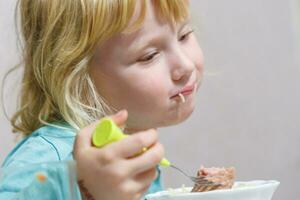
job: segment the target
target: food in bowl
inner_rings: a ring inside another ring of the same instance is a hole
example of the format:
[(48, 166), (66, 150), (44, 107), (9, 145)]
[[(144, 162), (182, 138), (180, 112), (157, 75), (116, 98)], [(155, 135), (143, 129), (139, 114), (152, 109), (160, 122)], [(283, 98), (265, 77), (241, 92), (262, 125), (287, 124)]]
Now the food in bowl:
[(205, 185), (195, 184), (191, 192), (205, 192), (215, 190), (227, 189), (231, 189), (234, 184), (235, 176), (235, 169), (234, 167), (224, 168), (210, 167), (212, 168), (206, 168), (203, 166), (201, 166), (197, 173), (198, 178), (199, 177), (206, 177), (204, 178), (210, 182), (210, 184), (209, 185)]
[(274, 180), (254, 180), (252, 181), (243, 182), (239, 181), (235, 182), (232, 188), (228, 189), (216, 190), (204, 192), (191, 192), (192, 187), (185, 187), (170, 189), (146, 195), (146, 200), (209, 200), (255, 200), (271, 200), (273, 195), (279, 184), (279, 182)]

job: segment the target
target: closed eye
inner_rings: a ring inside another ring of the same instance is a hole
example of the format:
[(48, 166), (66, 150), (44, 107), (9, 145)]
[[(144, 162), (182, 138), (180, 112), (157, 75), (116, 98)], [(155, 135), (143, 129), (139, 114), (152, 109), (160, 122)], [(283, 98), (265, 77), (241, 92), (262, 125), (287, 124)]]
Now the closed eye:
[(181, 36), (179, 39), (179, 41), (183, 41), (187, 40), (190, 34), (194, 32), (194, 30), (191, 30)]
[(149, 62), (155, 58), (159, 53), (158, 52), (155, 52), (148, 54), (145, 56), (139, 59), (138, 58), (138, 62)]

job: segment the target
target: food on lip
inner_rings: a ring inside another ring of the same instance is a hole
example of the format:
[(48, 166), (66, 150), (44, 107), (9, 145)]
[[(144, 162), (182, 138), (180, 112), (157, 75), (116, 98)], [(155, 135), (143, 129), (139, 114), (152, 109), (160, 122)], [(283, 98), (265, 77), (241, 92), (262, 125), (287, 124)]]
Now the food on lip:
[(226, 189), (231, 189), (234, 183), (235, 175), (235, 169), (234, 167), (224, 168), (215, 168), (217, 167), (207, 168), (201, 166), (198, 172), (197, 171), (197, 176), (203, 176), (208, 180), (213, 183), (215, 185), (205, 186), (195, 184), (191, 192), (203, 192), (215, 190)]
[(185, 95), (187, 95), (194, 92), (196, 88), (196, 84), (191, 84), (193, 85), (187, 85), (175, 94), (169, 98), (173, 98), (179, 96), (180, 94)]
[(178, 94), (180, 98), (182, 103), (186, 102), (185, 101), (185, 96), (184, 98), (183, 94), (180, 93)]

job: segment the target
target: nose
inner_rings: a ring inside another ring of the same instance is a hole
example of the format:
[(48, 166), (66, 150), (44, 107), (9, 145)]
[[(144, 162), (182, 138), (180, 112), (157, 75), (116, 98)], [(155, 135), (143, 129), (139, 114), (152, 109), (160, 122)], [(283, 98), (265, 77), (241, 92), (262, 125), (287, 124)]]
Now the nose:
[(171, 71), (173, 81), (184, 81), (189, 79), (191, 75), (195, 68), (193, 61), (188, 57), (184, 51), (185, 50), (177, 49), (174, 53), (172, 57), (173, 57), (172, 62), (172, 73)]

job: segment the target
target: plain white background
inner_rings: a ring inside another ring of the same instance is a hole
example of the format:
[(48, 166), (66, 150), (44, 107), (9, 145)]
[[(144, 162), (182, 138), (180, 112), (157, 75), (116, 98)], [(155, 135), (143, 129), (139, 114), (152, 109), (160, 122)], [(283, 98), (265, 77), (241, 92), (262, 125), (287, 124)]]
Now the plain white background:
[[(217, 1), (213, 0), (192, 0), (192, 10), (199, 37), (199, 41), (204, 51), (206, 59), (206, 73), (203, 84), (199, 91), (197, 102), (197, 107), (191, 118), (182, 124), (172, 127), (160, 129), (160, 139), (165, 146), (167, 158), (191, 174), (195, 174), (200, 165), (211, 166), (236, 166), (238, 180), (271, 179), (279, 180), (281, 184), (273, 200), (300, 200), (299, 188), (300, 172), (300, 102), (300, 86), (299, 43), (299, 34), (300, 16), (296, 13), (297, 0), (251, 0), (246, 1), (236, 0)], [(18, 62), (18, 55), (13, 17), (15, 0), (0, 0), (0, 79), (5, 72)], [(9, 123), (1, 111), (0, 120), (1, 127), (0, 136), (0, 163), (14, 146), (14, 139)], [(9, 114), (13, 113), (17, 92), (17, 85), (21, 79), (20, 75), (16, 74), (10, 77), (5, 92), (5, 101)], [(171, 169), (163, 169), (165, 187), (179, 187), (183, 184), (192, 185), (189, 181), (179, 174)]]

